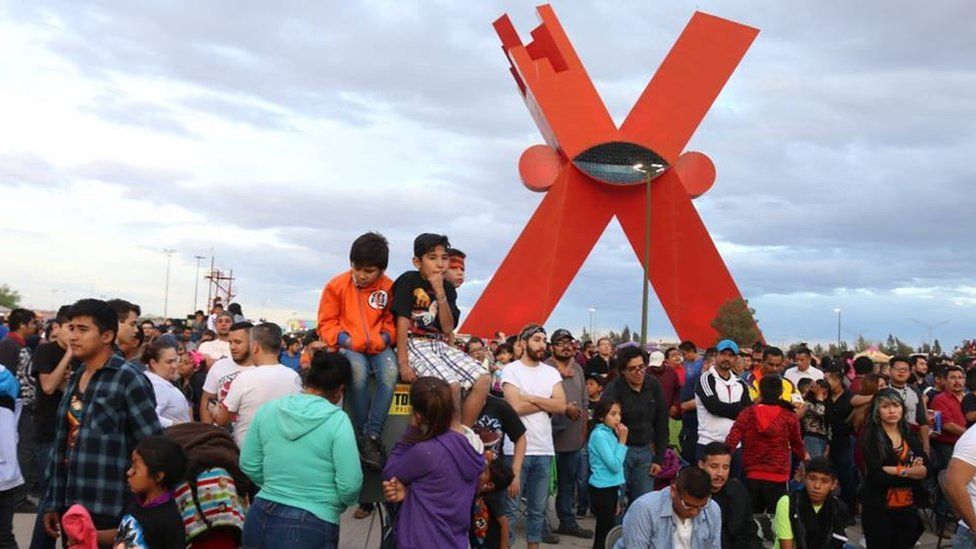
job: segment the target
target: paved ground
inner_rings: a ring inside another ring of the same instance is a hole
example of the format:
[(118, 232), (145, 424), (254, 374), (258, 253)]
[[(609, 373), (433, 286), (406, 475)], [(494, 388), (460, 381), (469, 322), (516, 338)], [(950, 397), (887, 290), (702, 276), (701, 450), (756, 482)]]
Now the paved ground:
[[(340, 549), (372, 549), (378, 546), (380, 527), (378, 516), (371, 524), (370, 518), (359, 520), (353, 519), (351, 510), (342, 516), (340, 527)], [(14, 528), (19, 546), (26, 549), (29, 545), (29, 540), (33, 523), (33, 515), (17, 514), (14, 519)], [(558, 547), (575, 548), (590, 548), (593, 540), (585, 540), (562, 536)], [(926, 549), (935, 549), (938, 540), (932, 533), (927, 531), (917, 546)], [(855, 544), (862, 541), (861, 530), (857, 525), (848, 529), (848, 533)], [(586, 528), (592, 529), (594, 525), (593, 518), (586, 518), (580, 523)], [(525, 549), (524, 538), (512, 549)], [(943, 540), (943, 547), (951, 547), (951, 540)], [(556, 547), (544, 545), (542, 547)]]

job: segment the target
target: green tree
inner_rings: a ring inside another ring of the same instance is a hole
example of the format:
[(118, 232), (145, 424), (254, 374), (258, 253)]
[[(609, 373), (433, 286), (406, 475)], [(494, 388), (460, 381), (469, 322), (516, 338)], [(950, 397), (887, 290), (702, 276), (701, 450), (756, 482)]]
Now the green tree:
[(873, 343), (862, 336), (864, 335), (859, 334), (856, 340), (854, 349), (856, 353), (860, 353), (870, 348)]
[(834, 343), (830, 343), (827, 349), (827, 354), (831, 356), (836, 356), (849, 351), (848, 343), (845, 341), (841, 341), (839, 346)]
[(889, 333), (883, 350), (886, 354), (891, 355), (895, 355), (897, 352), (897, 347), (895, 339), (893, 335)]
[(6, 284), (2, 284), (0, 287), (0, 306), (12, 309), (18, 307), (22, 296), (15, 290)]
[(912, 346), (907, 344), (898, 338), (896, 336), (895, 341), (895, 350), (894, 354), (906, 356), (913, 354), (915, 352)]
[(755, 310), (749, 307), (747, 300), (739, 298), (726, 301), (719, 309), (711, 325), (719, 334), (719, 339), (730, 339), (736, 342), (740, 347), (753, 345), (761, 338), (755, 314)]
[(819, 343), (818, 343), (813, 347), (812, 352), (814, 355), (819, 357), (824, 355), (825, 351), (824, 347)]
[(933, 354), (932, 353), (932, 349), (931, 345), (927, 342), (925, 342), (918, 348), (918, 352), (922, 354), (929, 355)]
[(620, 337), (621, 343), (632, 342), (632, 335), (628, 325), (625, 325), (621, 333), (620, 332)]
[(579, 332), (581, 333), (580, 338), (579, 337), (580, 342), (590, 341), (595, 343), (592, 338), (592, 336), (588, 331), (586, 327), (582, 327), (581, 331)]
[(943, 350), (938, 339), (935, 339), (933, 343), (932, 349), (932, 353), (937, 356), (941, 356), (943, 354)]

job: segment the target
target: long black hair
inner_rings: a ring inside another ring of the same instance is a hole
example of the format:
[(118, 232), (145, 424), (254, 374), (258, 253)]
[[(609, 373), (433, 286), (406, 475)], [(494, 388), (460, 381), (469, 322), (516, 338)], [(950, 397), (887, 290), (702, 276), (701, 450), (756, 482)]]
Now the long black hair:
[(881, 422), (879, 418), (880, 407), (882, 403), (891, 402), (898, 404), (902, 410), (902, 415), (898, 422), (897, 427), (904, 444), (908, 444), (911, 434), (905, 415), (906, 407), (901, 395), (895, 390), (886, 388), (879, 391), (875, 394), (871, 403), (871, 411), (869, 416), (866, 420), (862, 440), (862, 446), (865, 454), (870, 453), (881, 456), (883, 462), (897, 458)]

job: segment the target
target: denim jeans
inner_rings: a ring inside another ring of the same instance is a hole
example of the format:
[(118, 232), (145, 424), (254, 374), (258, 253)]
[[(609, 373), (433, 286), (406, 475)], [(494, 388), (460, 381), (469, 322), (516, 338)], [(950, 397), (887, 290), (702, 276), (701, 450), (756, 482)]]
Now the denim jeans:
[[(351, 401), (353, 423), (357, 432), (378, 437), (382, 432), (389, 410), (398, 376), (397, 357), (389, 347), (379, 353), (374, 355), (366, 355), (345, 349), (340, 351), (350, 362), (352, 369), (352, 379), (349, 394)], [(371, 399), (368, 381), (371, 374), (375, 377), (375, 388)]]
[(952, 549), (976, 549), (976, 542), (974, 542), (973, 535), (967, 527), (961, 525), (957, 525), (955, 533), (952, 540)]
[[(43, 516), (44, 506), (39, 504), (30, 544), (30, 549), (55, 549), (56, 539), (48, 535), (44, 527), (43, 520)], [(47, 488), (47, 479), (45, 474), (50, 460), (53, 449), (53, 442), (48, 442), (44, 443), (39, 443), (37, 447), (37, 460), (41, 472), (40, 476), (41, 498), (43, 498)]]
[(269, 501), (258, 497), (250, 507), (244, 523), (242, 537), (242, 547), (247, 548), (283, 549), (290, 548), (315, 548), (334, 549), (338, 547), (339, 535), (339, 525), (322, 520), (311, 513), (299, 508)]
[(649, 446), (632, 446), (628, 447), (624, 463), (624, 471), (628, 501), (631, 503), (641, 496), (652, 491), (654, 487), (654, 478), (648, 474), (653, 461), (653, 453)]
[(577, 516), (584, 516), (589, 511), (590, 505), (589, 491), (588, 482), (590, 474), (588, 451), (585, 444), (580, 451), (580, 459), (577, 477)]
[(805, 447), (811, 458), (822, 457), (825, 451), (827, 443), (826, 439), (815, 436), (804, 436), (803, 438)]
[(576, 518), (576, 492), (579, 469), (581, 463), (579, 450), (575, 452), (556, 452), (557, 488), (555, 506), (560, 529), (578, 529)]
[(853, 444), (857, 443), (855, 438), (851, 435), (851, 441), (847, 448), (836, 448), (832, 447), (829, 454), (829, 460), (836, 471), (841, 493), (841, 498), (849, 509), (854, 509), (859, 474), (854, 459)]
[[(508, 498), (507, 515), (510, 526), (510, 545), (514, 545), (514, 526), (517, 521), (519, 513), (520, 500), (525, 499), (525, 507), (526, 537), (527, 543), (541, 543), (543, 524), (550, 481), (550, 471), (552, 456), (533, 456), (524, 456), (520, 478), (520, 492), (516, 499)], [(504, 456), (505, 461), (510, 467), (512, 463), (512, 456)]]

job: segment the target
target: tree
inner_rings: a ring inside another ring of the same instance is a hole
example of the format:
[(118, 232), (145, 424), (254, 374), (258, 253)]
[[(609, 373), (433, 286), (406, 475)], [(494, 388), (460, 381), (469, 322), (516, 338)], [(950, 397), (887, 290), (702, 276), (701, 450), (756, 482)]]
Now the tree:
[(895, 354), (904, 356), (908, 356), (914, 353), (914, 350), (912, 346), (907, 344), (898, 338), (896, 336), (895, 341)]
[(15, 290), (10, 287), (6, 284), (2, 284), (0, 287), (0, 306), (12, 309), (17, 308), (20, 303), (21, 295)]
[(932, 353), (932, 349), (931, 345), (927, 342), (925, 342), (918, 348), (918, 352), (925, 355), (931, 355)]
[(941, 356), (943, 354), (943, 350), (938, 339), (935, 339), (932, 348), (932, 354), (937, 356)]
[(589, 341), (595, 343), (593, 340), (592, 336), (588, 331), (586, 327), (583, 327), (581, 330), (580, 341), (583, 342)]
[(854, 349), (856, 353), (859, 353), (867, 350), (872, 346), (872, 342), (866, 339), (861, 335), (859, 334), (856, 340)]
[(711, 323), (712, 328), (718, 332), (720, 339), (730, 339), (734, 341), (741, 347), (754, 345), (761, 337), (755, 316), (755, 310), (749, 307), (747, 300), (739, 298), (726, 301), (719, 309), (715, 318)]
[(891, 355), (897, 354), (897, 347), (895, 339), (893, 335), (889, 333), (884, 346), (883, 350), (886, 354)]
[(631, 332), (628, 325), (625, 325), (621, 333), (620, 332), (620, 337), (621, 343), (627, 343), (632, 341), (632, 337)]
[(818, 343), (813, 347), (812, 352), (815, 356), (820, 357), (824, 355), (825, 351), (824, 347), (819, 343)]

